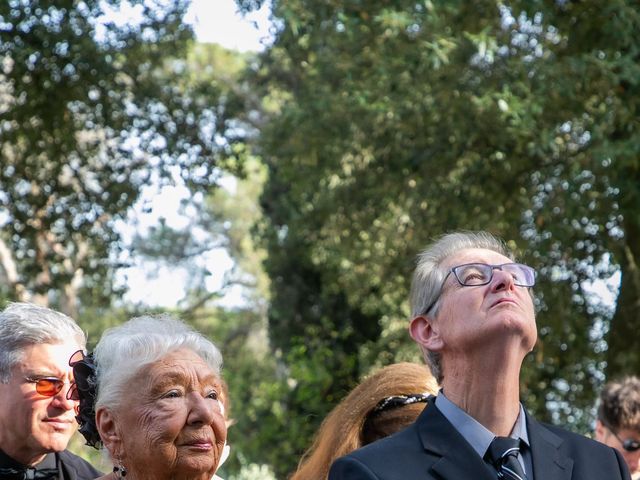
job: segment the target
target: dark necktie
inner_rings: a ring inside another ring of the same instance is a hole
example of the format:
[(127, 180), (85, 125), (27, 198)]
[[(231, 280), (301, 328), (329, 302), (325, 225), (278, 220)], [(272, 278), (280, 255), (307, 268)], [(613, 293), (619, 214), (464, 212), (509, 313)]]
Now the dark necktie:
[(45, 468), (41, 469), (35, 469), (30, 467), (24, 468), (17, 468), (5, 467), (7, 468), (0, 467), (0, 478), (8, 480), (43, 480), (56, 479), (58, 476), (58, 469)]
[(522, 467), (517, 457), (519, 452), (520, 440), (507, 437), (496, 437), (490, 445), (487, 454), (488, 458), (497, 470), (499, 479), (510, 480), (527, 480)]

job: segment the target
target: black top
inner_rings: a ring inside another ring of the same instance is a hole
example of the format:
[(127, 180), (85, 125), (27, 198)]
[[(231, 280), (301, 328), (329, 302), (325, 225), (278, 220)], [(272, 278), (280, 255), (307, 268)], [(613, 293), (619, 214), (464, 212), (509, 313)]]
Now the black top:
[(66, 450), (58, 453), (48, 453), (43, 460), (34, 467), (29, 468), (10, 457), (0, 450), (0, 480), (25, 479), (36, 478), (40, 479), (61, 480), (92, 480), (103, 475), (102, 473), (91, 466), (88, 462)]

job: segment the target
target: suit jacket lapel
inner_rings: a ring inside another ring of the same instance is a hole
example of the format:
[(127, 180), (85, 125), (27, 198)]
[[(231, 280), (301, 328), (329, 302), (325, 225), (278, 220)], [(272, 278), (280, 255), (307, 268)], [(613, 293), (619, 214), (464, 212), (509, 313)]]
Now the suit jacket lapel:
[(563, 440), (527, 414), (527, 426), (532, 455), (533, 469), (536, 480), (571, 480), (573, 465), (573, 460), (569, 457), (561, 453), (559, 448)]
[(472, 478), (476, 480), (495, 480), (496, 476), (491, 469), (470, 445), (436, 407), (434, 401), (436, 397), (432, 397), (418, 420), (418, 432), (424, 448), (430, 455), (436, 457), (434, 462), (430, 464), (429, 469), (436, 473), (440, 478), (454, 480), (458, 480), (462, 478)]

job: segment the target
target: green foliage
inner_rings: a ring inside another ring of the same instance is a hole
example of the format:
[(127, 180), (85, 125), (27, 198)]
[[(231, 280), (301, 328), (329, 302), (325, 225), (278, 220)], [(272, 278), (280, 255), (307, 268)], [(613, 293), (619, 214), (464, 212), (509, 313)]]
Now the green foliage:
[[(279, 29), (274, 43), (253, 69), (253, 83), (263, 94), (261, 129), (255, 145), (270, 173), (261, 201), (266, 217), (259, 232), (269, 252), (266, 268), (271, 280), (270, 333), (273, 345), (289, 363), (292, 383), (285, 437), (300, 451), (309, 445), (310, 420), (316, 427), (331, 404), (371, 367), (414, 355), (406, 332), (408, 282), (415, 254), (435, 235), (455, 229), (487, 229), (502, 237), (540, 272), (537, 299), (540, 339), (535, 353), (527, 359), (523, 375), (523, 395), (534, 414), (584, 432), (589, 430), (595, 394), (605, 376), (640, 369), (640, 356), (636, 353), (639, 281), (640, 165), (638, 161), (638, 32), (640, 13), (634, 2), (413, 2), (304, 2), (274, 2), (273, 11)], [(615, 311), (595, 301), (589, 289), (591, 281), (610, 278), (618, 270), (623, 278)], [(290, 449), (285, 448), (277, 463), (281, 473), (295, 468)], [(324, 402), (303, 403), (315, 395), (322, 394)], [(251, 9), (252, 2), (238, 2)]]
[(225, 102), (219, 84), (201, 81), (182, 60), (191, 44), (192, 33), (182, 20), (188, 1), (182, 0), (153, 7), (142, 0), (130, 2), (140, 12), (139, 22), (121, 24), (104, 14), (111, 9), (118, 10), (125, 2), (88, 1), (73, 5), (63, 2), (9, 0), (0, 4), (0, 126), (0, 202), (3, 228), (0, 238), (0, 261), (7, 296), (50, 302), (73, 314), (80, 295), (84, 302), (107, 303), (114, 292), (111, 279), (121, 245), (116, 226), (139, 197), (142, 187), (152, 182), (159, 184), (180, 180), (194, 189), (209, 189), (221, 175), (221, 168), (240, 169), (237, 157), (216, 143), (216, 135), (225, 134), (228, 127), (224, 119)]

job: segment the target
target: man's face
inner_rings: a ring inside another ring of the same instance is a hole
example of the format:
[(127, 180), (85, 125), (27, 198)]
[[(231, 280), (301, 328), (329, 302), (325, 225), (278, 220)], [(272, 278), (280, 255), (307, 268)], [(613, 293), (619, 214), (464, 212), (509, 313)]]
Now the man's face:
[(633, 452), (626, 451), (623, 447), (622, 442), (628, 439), (636, 441), (640, 441), (640, 431), (629, 429), (621, 429), (615, 434), (607, 427), (603, 423), (598, 420), (596, 426), (595, 439), (609, 446), (618, 450), (622, 455), (629, 469), (631, 476), (640, 475), (640, 449)]
[[(451, 360), (475, 354), (484, 355), (488, 352), (500, 352), (515, 348), (524, 355), (533, 348), (537, 337), (533, 301), (528, 288), (515, 285), (513, 277), (508, 273), (499, 269), (494, 269), (491, 281), (487, 285), (461, 286), (453, 274), (448, 276), (443, 286), (439, 310), (432, 322), (435, 336), (430, 336), (424, 344), (427, 348), (440, 351)], [(508, 258), (491, 250), (471, 248), (459, 251), (449, 257), (442, 265), (444, 271), (456, 266), (471, 263), (482, 263), (492, 265), (500, 265), (513, 262)]]
[[(26, 465), (38, 463), (46, 453), (64, 450), (76, 428), (74, 407), (77, 403), (66, 399), (72, 377), (72, 370), (68, 363), (72, 354), (82, 348), (73, 341), (59, 344), (37, 344), (25, 348), (20, 362), (14, 366), (10, 381), (6, 385), (0, 382), (0, 448), (9, 456)], [(35, 384), (25, 378), (36, 379), (42, 377), (54, 377), (65, 382), (61, 391), (53, 396), (45, 396), (37, 392)]]

